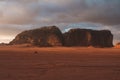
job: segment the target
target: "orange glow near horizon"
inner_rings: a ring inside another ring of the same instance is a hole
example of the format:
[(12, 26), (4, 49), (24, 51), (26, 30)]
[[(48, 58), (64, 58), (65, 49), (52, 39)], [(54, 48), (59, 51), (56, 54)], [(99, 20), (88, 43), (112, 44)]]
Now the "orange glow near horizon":
[(0, 43), (8, 43), (13, 40), (11, 39), (14, 39), (14, 36), (4, 36), (0, 35)]

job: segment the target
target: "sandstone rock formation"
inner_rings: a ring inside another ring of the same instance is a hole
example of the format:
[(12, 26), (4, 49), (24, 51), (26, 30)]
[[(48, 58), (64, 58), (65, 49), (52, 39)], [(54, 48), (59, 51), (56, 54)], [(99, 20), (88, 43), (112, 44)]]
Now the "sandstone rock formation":
[(91, 41), (91, 35), (88, 30), (84, 29), (72, 29), (67, 32), (63, 34), (65, 43), (65, 46), (89, 46)]
[(91, 45), (95, 47), (113, 47), (113, 37), (112, 33), (108, 30), (103, 30), (99, 31), (91, 31), (92, 38), (91, 39)]
[(55, 26), (52, 26), (48, 27), (44, 27), (37, 29), (25, 31), (17, 35), (15, 39), (9, 43), (12, 44), (32, 44), (32, 45), (44, 47), (45, 46), (82, 46), (86, 47), (84, 46), (102, 47), (113, 47), (113, 36), (109, 30), (101, 30), (101, 31), (86, 29), (72, 29), (67, 32), (62, 34), (62, 32)]
[(43, 46), (41, 47), (48, 46), (62, 46), (63, 44), (63, 37), (61, 31), (55, 26), (52, 26), (48, 27), (44, 27), (37, 29), (25, 31), (17, 35), (15, 39), (9, 43), (12, 44), (26, 44), (26, 43), (38, 46)]
[(113, 40), (113, 36), (109, 30), (101, 30), (101, 31), (86, 29), (81, 29), (77, 28), (79, 29), (72, 29), (67, 32), (63, 34), (64, 38), (64, 42), (65, 44), (63, 45), (68, 46), (87, 46), (102, 47), (113, 47), (113, 42), (112, 44)]

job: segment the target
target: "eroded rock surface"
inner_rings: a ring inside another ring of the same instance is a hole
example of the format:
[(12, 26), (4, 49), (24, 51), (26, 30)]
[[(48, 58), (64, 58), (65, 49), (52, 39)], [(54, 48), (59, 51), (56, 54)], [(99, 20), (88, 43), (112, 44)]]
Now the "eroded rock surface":
[(67, 32), (62, 35), (64, 35), (65, 43), (66, 46), (87, 46), (102, 47), (113, 47), (113, 36), (109, 30), (99, 30), (101, 31), (86, 29), (81, 29), (77, 28), (79, 29), (72, 29)]
[(17, 35), (15, 39), (9, 43), (12, 44), (30, 44), (43, 47), (46, 46), (81, 46), (85, 47), (89, 46), (98, 47), (113, 47), (113, 37), (112, 33), (108, 30), (102, 30), (98, 31), (100, 30), (83, 29), (78, 28), (76, 29), (72, 29), (67, 32), (62, 34), (62, 32), (55, 26), (47, 26), (49, 27), (44, 27), (32, 30), (25, 31)]
[(63, 44), (63, 37), (61, 31), (55, 26), (52, 26), (48, 27), (44, 27), (37, 29), (25, 31), (17, 35), (15, 39), (14, 40), (9, 43), (11, 44), (25, 44), (26, 43), (35, 45), (40, 46), (62, 46)]

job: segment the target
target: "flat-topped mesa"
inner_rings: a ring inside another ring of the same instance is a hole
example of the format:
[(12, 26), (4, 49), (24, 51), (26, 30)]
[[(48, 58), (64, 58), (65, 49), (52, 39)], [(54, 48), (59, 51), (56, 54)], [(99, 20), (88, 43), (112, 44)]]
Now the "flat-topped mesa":
[(44, 27), (36, 29), (25, 31), (17, 35), (15, 39), (14, 40), (9, 43), (11, 44), (26, 44), (26, 43), (34, 45), (43, 47), (46, 46), (63, 46), (63, 37), (61, 31), (55, 26), (51, 26), (47, 27)]
[(109, 30), (103, 30), (97, 31), (99, 30), (83, 29), (78, 28), (76, 29), (72, 29), (67, 32), (62, 34), (62, 32), (55, 26), (47, 26), (49, 27), (44, 27), (36, 29), (25, 31), (17, 35), (14, 40), (9, 43), (12, 44), (29, 44), (42, 47), (57, 46), (70, 46), (68, 47), (77, 46), (81, 46), (86, 47), (90, 46), (97, 47), (113, 47), (113, 36)]
[(103, 30), (97, 31), (99, 30), (84, 29), (76, 28), (78, 29), (72, 29), (67, 32), (63, 34), (65, 43), (64, 45), (67, 46), (86, 46), (101, 47), (113, 47), (113, 36), (109, 30)]

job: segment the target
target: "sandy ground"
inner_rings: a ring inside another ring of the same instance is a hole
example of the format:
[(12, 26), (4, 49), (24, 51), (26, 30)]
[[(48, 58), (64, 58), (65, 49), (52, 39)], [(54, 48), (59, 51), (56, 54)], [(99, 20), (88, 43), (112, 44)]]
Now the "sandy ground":
[(97, 48), (78, 48), (80, 47), (68, 48), (64, 47), (62, 48), (58, 47), (52, 48), (40, 48), (32, 47), (30, 48), (10, 46), (8, 47), (0, 47), (0, 80), (120, 80), (120, 48), (107, 48), (103, 49)]

